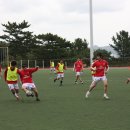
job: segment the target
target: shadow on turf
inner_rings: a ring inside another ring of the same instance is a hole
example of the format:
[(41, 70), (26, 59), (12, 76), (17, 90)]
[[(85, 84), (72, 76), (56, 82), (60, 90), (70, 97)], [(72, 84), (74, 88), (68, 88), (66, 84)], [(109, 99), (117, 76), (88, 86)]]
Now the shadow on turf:
[(14, 99), (11, 99), (7, 100), (2, 100), (0, 101), (2, 105), (3, 102), (3, 104), (8, 103), (6, 104), (13, 103), (21, 103), (32, 104), (36, 103), (34, 104), (39, 103), (41, 102), (40, 100), (40, 102), (35, 100), (36, 99), (32, 100), (34, 99), (28, 100), (30, 99), (26, 99), (22, 100), (24, 99), (17, 101), (19, 100)]

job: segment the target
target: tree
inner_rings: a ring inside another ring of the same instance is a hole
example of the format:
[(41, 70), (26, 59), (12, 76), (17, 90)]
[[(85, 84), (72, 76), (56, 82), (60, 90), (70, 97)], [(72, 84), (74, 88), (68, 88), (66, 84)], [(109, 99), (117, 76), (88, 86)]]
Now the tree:
[(117, 32), (115, 38), (113, 35), (112, 39), (114, 43), (114, 45), (110, 44), (111, 47), (114, 48), (115, 52), (116, 50), (117, 52), (119, 55), (119, 56), (124, 58), (125, 57), (130, 57), (130, 37), (128, 33), (129, 32), (127, 32), (123, 30), (121, 31), (118, 33)]
[(36, 39), (34, 35), (33, 37), (33, 32), (27, 31), (26, 28), (27, 30), (30, 26), (25, 20), (24, 21), (18, 24), (15, 22), (11, 23), (11, 22), (6, 23), (8, 24), (2, 24), (3, 27), (5, 27), (5, 30), (2, 30), (7, 34), (5, 34), (1, 36), (0, 35), (0, 39), (1, 39), (8, 45), (9, 49), (9, 55), (13, 58), (19, 58), (17, 57), (23, 58), (27, 58), (28, 53), (31, 53), (31, 49), (36, 48), (35, 42), (36, 44)]
[(83, 39), (80, 38), (79, 38), (75, 39), (76, 40), (72, 43), (73, 45), (73, 55), (79, 57), (89, 57), (89, 51), (88, 44), (86, 40), (86, 39), (81, 40)]
[(50, 33), (46, 33), (48, 34), (41, 34), (37, 36), (37, 38), (40, 42), (39, 41), (40, 46), (39, 50), (40, 48), (40, 50), (37, 55), (38, 56), (42, 54), (44, 55), (42, 55), (43, 57), (41, 58), (47, 59), (45, 58), (51, 59), (55, 59), (68, 58), (70, 54), (69, 49), (70, 51), (71, 46), (72, 46), (70, 42), (65, 39), (62, 38), (57, 35), (54, 35)]
[(106, 51), (108, 50), (102, 49), (96, 49), (98, 50), (94, 51), (94, 57), (96, 57), (97, 53), (102, 53), (104, 58), (107, 59), (111, 58), (111, 52)]

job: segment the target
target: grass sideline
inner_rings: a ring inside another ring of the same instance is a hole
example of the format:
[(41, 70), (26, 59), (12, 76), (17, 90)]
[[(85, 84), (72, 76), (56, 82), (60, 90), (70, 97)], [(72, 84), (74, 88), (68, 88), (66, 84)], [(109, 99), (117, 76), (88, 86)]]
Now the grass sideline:
[(87, 100), (85, 100), (85, 93), (89, 86), (91, 82), (91, 76), (89, 70), (85, 70), (82, 76), (83, 80), (84, 80), (84, 84), (74, 84), (75, 76), (74, 72), (71, 70), (66, 70), (63, 85), (62, 87), (59, 87), (59, 82), (54, 83), (53, 79), (55, 75), (51, 74), (49, 70), (40, 70), (33, 75), (33, 78), (38, 88), (41, 101), (36, 103), (35, 98), (30, 97), (26, 97), (24, 93), (21, 90), (21, 94), (24, 99), (24, 102), (20, 102), (16, 101), (9, 91), (7, 86), (1, 78), (0, 83), (0, 126), (1, 130), (130, 130), (129, 119), (130, 121), (130, 84), (126, 85), (125, 82), (126, 78), (130, 76), (130, 71), (126, 68), (122, 69), (110, 69), (109, 73), (107, 74), (109, 86), (109, 95), (111, 99), (107, 101), (103, 99), (103, 86), (100, 82)]

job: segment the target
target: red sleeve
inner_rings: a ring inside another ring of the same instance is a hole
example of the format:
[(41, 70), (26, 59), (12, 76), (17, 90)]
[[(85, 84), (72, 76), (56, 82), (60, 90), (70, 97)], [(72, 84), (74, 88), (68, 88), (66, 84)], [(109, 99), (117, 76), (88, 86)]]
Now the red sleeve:
[(94, 62), (91, 67), (92, 67), (92, 68), (96, 66), (96, 62)]
[(38, 70), (38, 67), (34, 68), (30, 68), (29, 71), (31, 73), (32, 73)]
[(59, 70), (59, 62), (56, 67), (56, 70)]

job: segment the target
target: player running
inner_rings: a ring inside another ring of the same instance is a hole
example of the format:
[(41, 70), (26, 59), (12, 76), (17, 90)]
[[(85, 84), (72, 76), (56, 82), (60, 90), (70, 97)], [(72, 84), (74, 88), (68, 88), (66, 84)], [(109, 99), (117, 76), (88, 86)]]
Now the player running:
[(36, 101), (40, 101), (40, 99), (38, 97), (38, 91), (33, 81), (32, 77), (32, 73), (36, 72), (37, 71), (39, 67), (33, 68), (27, 68), (26, 65), (23, 65), (22, 68), (18, 73), (19, 73), (22, 84), (22, 89), (26, 94), (28, 96), (32, 96), (33, 98), (33, 95), (32, 90), (34, 92), (36, 99)]
[(9, 67), (7, 67), (4, 73), (4, 78), (6, 82), (7, 83), (10, 90), (17, 100), (19, 100), (20, 99), (18, 93), (19, 93), (18, 80), (18, 71), (19, 71), (17, 67), (16, 68), (17, 62), (15, 61), (11, 61), (11, 63)]
[(76, 73), (76, 78), (75, 83), (76, 85), (78, 83), (78, 79), (83, 85), (83, 82), (80, 76), (81, 76), (81, 72), (83, 72), (83, 63), (81, 59), (79, 57), (76, 62), (74, 64), (74, 68), (73, 69)]
[(91, 68), (93, 71), (93, 68), (95, 68), (94, 71), (96, 71), (95, 75), (94, 73), (94, 78), (90, 86), (88, 91), (87, 92), (85, 96), (87, 99), (89, 97), (90, 93), (96, 86), (99, 81), (103, 81), (104, 87), (104, 93), (103, 97), (106, 99), (109, 99), (108, 94), (107, 96), (108, 86), (107, 79), (105, 74), (108, 72), (109, 68), (108, 62), (107, 61), (102, 59), (103, 57), (101, 53), (98, 53), (97, 55), (97, 59), (93, 64)]
[(54, 80), (55, 83), (57, 81), (55, 80), (60, 80), (60, 86), (62, 86), (63, 82), (64, 74), (64, 70), (66, 70), (66, 68), (62, 60), (57, 64), (56, 68), (57, 76)]
[(50, 69), (51, 73), (54, 72), (55, 74), (55, 65), (53, 60), (51, 60), (50, 63)]

